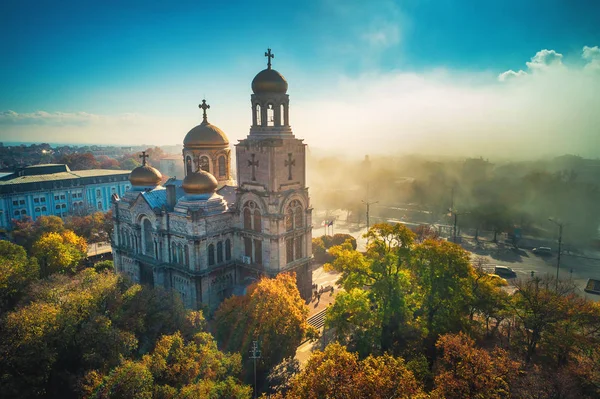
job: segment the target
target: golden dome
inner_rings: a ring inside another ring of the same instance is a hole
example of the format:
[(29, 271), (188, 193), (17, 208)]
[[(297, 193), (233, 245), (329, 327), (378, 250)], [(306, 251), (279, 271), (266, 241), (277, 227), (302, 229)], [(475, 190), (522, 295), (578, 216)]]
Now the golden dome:
[(273, 69), (269, 67), (256, 75), (252, 82), (252, 90), (255, 94), (270, 93), (285, 94), (288, 88), (288, 84), (284, 77), (280, 73)]
[(133, 186), (156, 186), (162, 181), (162, 175), (157, 169), (145, 164), (134, 169), (129, 176), (129, 180)]
[(201, 124), (195, 127), (188, 132), (183, 141), (184, 147), (192, 148), (203, 147), (228, 146), (229, 144), (228, 138), (222, 130), (204, 120)]
[(217, 181), (213, 175), (205, 171), (199, 170), (201, 171), (189, 173), (184, 179), (182, 183), (182, 186), (186, 194), (204, 194), (213, 193), (217, 189), (218, 185)]

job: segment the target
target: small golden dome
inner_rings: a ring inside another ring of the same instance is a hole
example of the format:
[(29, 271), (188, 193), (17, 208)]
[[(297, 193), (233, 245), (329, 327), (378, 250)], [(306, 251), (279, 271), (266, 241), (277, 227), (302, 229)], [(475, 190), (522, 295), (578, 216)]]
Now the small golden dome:
[(182, 183), (182, 186), (186, 194), (207, 194), (212, 193), (218, 188), (218, 183), (215, 177), (211, 174), (205, 171), (199, 170), (201, 171), (189, 173), (184, 179)]
[(183, 141), (184, 147), (191, 148), (199, 148), (219, 146), (228, 146), (229, 144), (228, 138), (222, 130), (204, 120), (201, 124), (195, 127), (188, 132)]
[(269, 68), (263, 70), (256, 75), (252, 82), (252, 91), (256, 94), (270, 93), (285, 94), (288, 88), (288, 84), (284, 77), (280, 73), (273, 69)]
[(157, 169), (145, 164), (134, 169), (129, 176), (129, 180), (133, 186), (156, 186), (162, 181), (162, 175)]

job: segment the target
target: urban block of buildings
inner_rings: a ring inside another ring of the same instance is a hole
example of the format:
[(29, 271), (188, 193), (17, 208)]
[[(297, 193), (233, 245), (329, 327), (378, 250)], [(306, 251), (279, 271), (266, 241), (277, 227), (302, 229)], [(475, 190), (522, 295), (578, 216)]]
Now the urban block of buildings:
[(231, 151), (228, 138), (222, 130), (208, 122), (207, 110), (211, 107), (202, 100), (203, 121), (185, 136), (181, 162), (185, 176), (183, 180), (171, 179), (161, 186), (161, 172), (145, 163), (131, 172), (130, 179), (132, 188), (123, 195), (115, 195), (113, 212), (114, 224), (113, 258), (116, 270), (129, 275), (134, 281), (172, 289), (179, 293), (186, 307), (215, 309), (223, 299), (234, 293), (241, 293), (247, 285), (264, 275), (271, 277), (283, 272), (295, 272), (300, 293), (305, 299), (311, 296), (312, 280), (310, 265), (312, 256), (311, 241), (312, 237), (311, 208), (305, 176), (305, 145), (302, 140), (295, 137), (290, 126), (288, 84), (280, 73), (271, 68), (272, 55), (269, 49), (267, 68), (258, 73), (252, 82), (251, 109), (252, 124), (248, 136), (235, 144), (237, 184), (232, 178)]
[(11, 227), (12, 220), (19, 220), (27, 216), (34, 220), (41, 216), (55, 215), (61, 217), (73, 214), (83, 214), (93, 211), (108, 211), (111, 206), (111, 198), (113, 194), (122, 195), (131, 187), (128, 178), (130, 171), (116, 170), (91, 170), (71, 171), (67, 165), (61, 164), (44, 164), (26, 167), (0, 177), (0, 227), (7, 229)]

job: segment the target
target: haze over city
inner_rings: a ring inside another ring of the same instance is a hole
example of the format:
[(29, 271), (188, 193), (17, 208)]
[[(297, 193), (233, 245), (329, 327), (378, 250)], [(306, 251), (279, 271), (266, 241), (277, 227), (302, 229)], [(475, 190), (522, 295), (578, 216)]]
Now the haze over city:
[(278, 2), (179, 2), (175, 5), (158, 2), (113, 3), (63, 2), (59, 8), (54, 2), (7, 1), (0, 5), (0, 41), (4, 54), (0, 63), (0, 134), (3, 141), (114, 144), (179, 144), (189, 128), (201, 120), (201, 113), (196, 107), (204, 97), (211, 103), (210, 119), (227, 133), (233, 143), (246, 136), (250, 124), (249, 81), (265, 61), (259, 56), (268, 45), (276, 55), (272, 63), (290, 82), (292, 125), (313, 149), (351, 154), (419, 152), (429, 154), (521, 158), (573, 154), (594, 158), (600, 156), (600, 95), (600, 34), (596, 25), (600, 7), (597, 3), (557, 2), (547, 3), (512, 1), (498, 3), (391, 1), (327, 1), (307, 1), (301, 6)]

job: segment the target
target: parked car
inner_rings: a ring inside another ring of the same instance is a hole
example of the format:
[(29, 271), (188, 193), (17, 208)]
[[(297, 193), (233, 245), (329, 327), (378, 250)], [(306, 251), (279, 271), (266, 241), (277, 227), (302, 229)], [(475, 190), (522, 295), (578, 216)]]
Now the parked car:
[(499, 275), (497, 276), (508, 278), (512, 278), (516, 277), (516, 272), (512, 269), (508, 267), (504, 266), (495, 266), (494, 270), (494, 274)]
[(533, 253), (537, 255), (544, 256), (550, 256), (552, 255), (552, 251), (550, 247), (537, 247), (532, 250)]
[(593, 279), (589, 279), (585, 288), (584, 291), (590, 293), (600, 295), (600, 280)]

